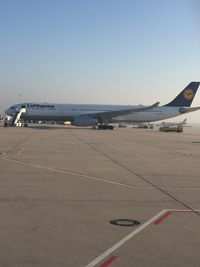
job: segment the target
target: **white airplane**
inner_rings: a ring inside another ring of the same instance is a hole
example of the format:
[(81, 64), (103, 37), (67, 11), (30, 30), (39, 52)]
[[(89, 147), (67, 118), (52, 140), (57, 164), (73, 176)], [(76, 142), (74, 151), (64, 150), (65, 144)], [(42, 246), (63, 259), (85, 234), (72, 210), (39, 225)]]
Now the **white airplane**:
[(195, 111), (200, 109), (200, 107), (190, 107), (197, 90), (199, 86), (200, 82), (191, 82), (176, 98), (169, 103), (163, 106), (158, 106), (159, 102), (156, 103), (150, 106), (134, 106), (128, 105), (124, 106), (120, 105), (102, 105), (80, 104), (59, 104), (51, 103), (53, 104), (39, 103), (23, 103), (14, 105), (5, 111), (6, 114), (15, 118), (21, 109), (26, 110), (21, 113), (21, 119), (25, 121), (30, 121), (34, 120), (43, 121), (70, 121), (72, 125), (81, 126), (99, 126), (100, 130), (103, 126), (105, 130), (110, 123), (121, 122), (132, 122), (136, 123), (141, 122), (152, 122), (174, 117), (187, 113)]
[(166, 121), (160, 123), (162, 124), (160, 125), (165, 126), (181, 126), (186, 125), (186, 123), (187, 119), (182, 120), (184, 121), (178, 122), (166, 122), (168, 121), (164, 122)]

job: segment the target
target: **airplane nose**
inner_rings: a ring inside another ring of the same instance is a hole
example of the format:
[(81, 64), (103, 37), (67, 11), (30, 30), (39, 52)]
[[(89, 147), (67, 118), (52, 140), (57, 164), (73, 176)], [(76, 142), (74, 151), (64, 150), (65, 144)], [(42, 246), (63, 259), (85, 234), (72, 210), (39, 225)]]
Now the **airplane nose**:
[(6, 109), (5, 112), (6, 115), (9, 115), (9, 109)]
[(12, 116), (15, 112), (15, 110), (11, 109), (7, 109), (6, 111), (5, 109), (5, 114), (9, 116)]

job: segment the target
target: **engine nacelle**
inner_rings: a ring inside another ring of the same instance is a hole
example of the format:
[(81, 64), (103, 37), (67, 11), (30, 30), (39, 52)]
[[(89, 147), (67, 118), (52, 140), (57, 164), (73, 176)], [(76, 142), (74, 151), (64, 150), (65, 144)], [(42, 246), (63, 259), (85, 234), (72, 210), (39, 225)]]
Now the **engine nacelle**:
[(180, 108), (179, 110), (180, 114), (183, 114), (188, 112), (188, 109), (186, 108)]
[(73, 122), (74, 125), (77, 126), (90, 126), (97, 125), (98, 123), (98, 119), (92, 118), (88, 116), (78, 116), (80, 117), (76, 117)]

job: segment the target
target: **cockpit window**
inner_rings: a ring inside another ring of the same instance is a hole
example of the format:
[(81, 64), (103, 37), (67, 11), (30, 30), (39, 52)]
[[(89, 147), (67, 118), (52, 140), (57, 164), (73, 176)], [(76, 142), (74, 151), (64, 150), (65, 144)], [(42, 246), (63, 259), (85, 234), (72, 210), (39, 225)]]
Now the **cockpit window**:
[(10, 109), (15, 109), (15, 106), (11, 106)]

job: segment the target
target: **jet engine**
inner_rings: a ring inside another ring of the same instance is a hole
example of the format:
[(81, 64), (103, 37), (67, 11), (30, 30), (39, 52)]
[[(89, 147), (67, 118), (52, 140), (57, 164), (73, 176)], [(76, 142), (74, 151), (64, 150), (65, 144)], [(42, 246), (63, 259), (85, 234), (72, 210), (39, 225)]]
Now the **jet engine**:
[(188, 111), (188, 109), (187, 109), (183, 107), (184, 108), (180, 108), (179, 111), (181, 114), (187, 113)]
[(75, 118), (73, 122), (74, 125), (77, 126), (90, 126), (97, 125), (98, 123), (98, 119), (93, 118), (89, 116), (79, 116)]

